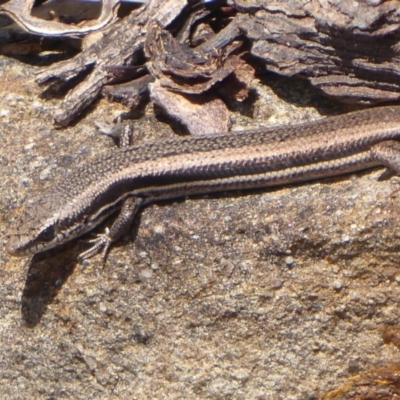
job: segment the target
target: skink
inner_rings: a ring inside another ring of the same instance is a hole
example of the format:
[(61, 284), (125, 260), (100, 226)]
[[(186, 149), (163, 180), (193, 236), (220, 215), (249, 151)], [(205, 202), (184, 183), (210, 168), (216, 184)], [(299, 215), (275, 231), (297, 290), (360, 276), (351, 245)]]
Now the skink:
[(27, 204), (23, 213), (15, 220), (16, 228), (10, 233), (7, 248), (8, 253), (15, 256), (31, 255), (67, 242), (91, 230), (116, 211), (121, 211), (109, 230), (93, 241), (90, 249), (81, 254), (84, 259), (100, 252), (105, 256), (112, 242), (117, 240), (126, 232), (139, 208), (151, 202), (183, 196), (238, 189), (262, 188), (334, 176), (383, 165), (400, 173), (400, 106), (385, 106), (326, 118), (308, 123), (250, 130), (239, 133), (229, 133), (164, 141), (123, 148), (100, 156), (92, 162), (78, 167), (68, 177), (64, 178), (37, 202)]

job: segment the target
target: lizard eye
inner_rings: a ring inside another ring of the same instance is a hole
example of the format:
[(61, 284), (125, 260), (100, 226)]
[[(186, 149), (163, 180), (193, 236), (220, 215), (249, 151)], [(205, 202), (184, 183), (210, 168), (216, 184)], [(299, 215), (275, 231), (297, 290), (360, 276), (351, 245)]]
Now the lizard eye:
[(55, 238), (55, 231), (53, 226), (49, 226), (41, 232), (38, 236), (38, 239), (43, 241), (48, 242)]

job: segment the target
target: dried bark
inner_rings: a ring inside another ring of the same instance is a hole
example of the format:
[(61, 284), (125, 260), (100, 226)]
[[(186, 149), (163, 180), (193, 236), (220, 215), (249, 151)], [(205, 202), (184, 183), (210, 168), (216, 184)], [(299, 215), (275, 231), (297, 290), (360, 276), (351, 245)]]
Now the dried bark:
[(229, 126), (229, 113), (225, 105), (222, 100), (213, 95), (187, 96), (178, 93), (174, 93), (161, 86), (160, 82), (157, 82), (151, 86), (151, 98), (154, 103), (165, 110), (168, 115), (174, 118), (182, 124), (186, 126), (189, 132), (194, 135), (211, 134), (216, 133), (225, 132)]
[(399, 42), (400, 17), (398, 1), (381, 1), (367, 0), (358, 2), (348, 1), (304, 0), (292, 1), (252, 1), (234, 0), (229, 3), (241, 12), (251, 14), (246, 22), (238, 25), (252, 42), (251, 53), (263, 61), (267, 70), (288, 76), (301, 76), (309, 79), (314, 86), (342, 101), (370, 104), (397, 100), (399, 96), (399, 82), (400, 66), (398, 60), (400, 48)]
[[(140, 103), (141, 96), (149, 90), (148, 83), (155, 80), (160, 87), (181, 94), (202, 94), (218, 85), (220, 92), (231, 92), (238, 101), (246, 98), (253, 75), (252, 67), (242, 58), (245, 50), (256, 57), (266, 70), (290, 77), (295, 76), (306, 78), (317, 88), (341, 101), (369, 104), (398, 100), (399, 96), (398, 82), (400, 66), (397, 60), (400, 48), (400, 15), (397, 1), (364, 0), (364, 2), (315, 0), (280, 1), (230, 0), (225, 8), (214, 4), (214, 9), (189, 5), (183, 0), (152, 0), (145, 6), (114, 25), (97, 41), (72, 59), (52, 66), (41, 73), (36, 80), (41, 84), (49, 84), (47, 92), (73, 87), (55, 114), (57, 124), (67, 125), (81, 113), (98, 95), (104, 86), (116, 80), (112, 72), (123, 66), (138, 65), (145, 52), (147, 58), (144, 67), (151, 77), (137, 76), (138, 82), (113, 88), (109, 86), (104, 90), (110, 98), (117, 99), (132, 107)], [(179, 110), (170, 95), (153, 95), (154, 99), (173, 102), (161, 104), (164, 109)], [(174, 116), (189, 127), (189, 122), (184, 114)], [(242, 89), (230, 87), (233, 74)], [(129, 97), (129, 87), (133, 88), (132, 98)]]
[(39, 84), (50, 84), (48, 91), (59, 91), (64, 87), (68, 85), (81, 74), (89, 72), (85, 79), (70, 91), (61, 105), (59, 110), (55, 112), (55, 121), (60, 125), (66, 126), (96, 99), (104, 85), (110, 83), (113, 79), (109, 72), (109, 67), (129, 65), (133, 64), (136, 58), (140, 58), (146, 36), (146, 27), (149, 20), (154, 17), (163, 25), (168, 25), (182, 10), (185, 4), (184, 0), (172, 0), (165, 2), (152, 0), (145, 7), (141, 8), (113, 26), (95, 43), (74, 58), (54, 65), (41, 73), (36, 79)]

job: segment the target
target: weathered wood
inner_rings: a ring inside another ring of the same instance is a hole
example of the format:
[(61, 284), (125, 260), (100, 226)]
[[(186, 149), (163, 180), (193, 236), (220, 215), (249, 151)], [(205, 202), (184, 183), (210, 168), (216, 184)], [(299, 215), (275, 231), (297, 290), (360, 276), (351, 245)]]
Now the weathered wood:
[(126, 18), (112, 26), (101, 38), (87, 49), (72, 59), (54, 65), (38, 75), (37, 80), (39, 84), (50, 84), (48, 91), (54, 89), (59, 90), (60, 86), (65, 86), (82, 73), (88, 73), (85, 79), (72, 89), (67, 95), (55, 114), (55, 121), (60, 125), (67, 125), (80, 114), (96, 99), (103, 86), (114, 79), (109, 73), (109, 66), (121, 66), (134, 64), (135, 58), (139, 58), (142, 51), (147, 31), (147, 24), (151, 18), (155, 18), (162, 24), (168, 25), (182, 10), (185, 4), (183, 0), (179, 1), (173, 0), (166, 1), (151, 0), (147, 5), (134, 12)]
[(400, 55), (400, 18), (398, 1), (345, 1), (329, 2), (324, 0), (274, 1), (267, 0), (257, 1), (234, 0), (229, 3), (243, 13), (251, 13), (247, 21), (239, 25), (251, 42), (251, 53), (263, 61), (267, 70), (288, 76), (301, 76), (309, 79), (312, 84), (329, 95), (348, 102), (369, 104), (397, 100), (400, 94), (399, 88), (400, 66), (398, 59)]
[[(400, 48), (400, 15), (398, 11), (398, 1), (379, 2), (371, 0), (360, 2), (347, 1), (329, 2), (324, 0), (270, 1), (229, 0), (227, 6), (222, 7), (215, 4), (210, 10), (201, 5), (190, 6), (184, 1), (171, 1), (152, 0), (146, 5), (112, 26), (100, 39), (72, 59), (52, 66), (41, 73), (36, 80), (41, 84), (49, 84), (47, 92), (72, 87), (54, 117), (58, 124), (67, 125), (94, 101), (104, 86), (114, 80), (109, 67), (133, 65), (143, 62), (143, 50), (146, 56), (146, 68), (153, 78), (143, 79), (138, 86), (143, 92), (143, 81), (151, 82), (155, 79), (164, 89), (183, 94), (200, 94), (213, 88), (218, 83), (220, 90), (225, 90), (224, 85), (228, 76), (235, 75), (242, 87), (241, 100), (245, 97), (253, 75), (250, 65), (243, 60), (243, 51), (247, 51), (256, 58), (266, 70), (290, 77), (294, 76), (306, 78), (317, 88), (341, 101), (363, 104), (370, 104), (398, 100), (400, 92), (398, 83), (400, 74), (399, 52)], [(124, 87), (123, 101), (133, 107), (138, 103), (138, 99), (130, 100)], [(76, 78), (87, 75), (74, 86)], [(186, 116), (178, 117), (184, 124)], [(171, 96), (161, 96), (166, 102)], [(169, 109), (168, 104), (164, 104), (164, 109)], [(108, 88), (108, 94), (114, 92)]]

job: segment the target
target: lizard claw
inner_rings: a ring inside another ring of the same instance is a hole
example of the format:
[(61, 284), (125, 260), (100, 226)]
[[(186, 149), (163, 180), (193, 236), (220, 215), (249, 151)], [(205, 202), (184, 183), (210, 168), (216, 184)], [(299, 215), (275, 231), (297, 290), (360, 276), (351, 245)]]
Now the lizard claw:
[(92, 257), (97, 254), (101, 251), (101, 256), (103, 263), (105, 263), (108, 253), (110, 247), (113, 241), (110, 237), (109, 234), (110, 231), (109, 228), (106, 228), (104, 234), (98, 235), (98, 238), (93, 239), (86, 242), (93, 244), (89, 249), (83, 252), (78, 256), (78, 260), (81, 261)]

